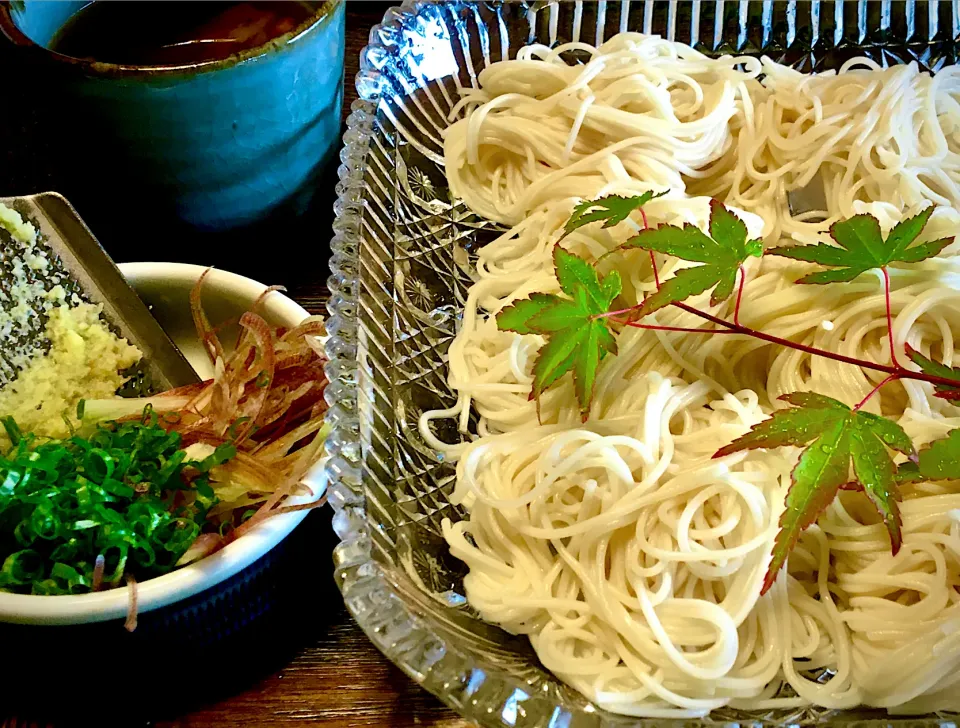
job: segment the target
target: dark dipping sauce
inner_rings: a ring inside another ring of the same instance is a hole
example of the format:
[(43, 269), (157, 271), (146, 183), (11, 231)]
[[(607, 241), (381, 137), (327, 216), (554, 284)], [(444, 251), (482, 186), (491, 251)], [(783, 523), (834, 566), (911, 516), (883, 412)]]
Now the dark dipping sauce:
[(153, 66), (181, 65), (222, 59), (239, 52), (257, 47), (298, 27), (317, 12), (308, 3), (289, 0), (234, 2), (210, 2), (206, 1), (164, 2), (132, 0), (102, 0), (83, 7), (55, 34), (50, 45), (50, 50), (72, 57), (122, 65)]

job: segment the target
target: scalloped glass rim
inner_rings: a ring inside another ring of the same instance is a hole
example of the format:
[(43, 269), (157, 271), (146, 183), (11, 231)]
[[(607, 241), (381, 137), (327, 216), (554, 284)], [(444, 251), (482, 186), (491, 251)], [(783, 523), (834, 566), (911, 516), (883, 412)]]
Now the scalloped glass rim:
[[(439, 193), (436, 172), (442, 164), (442, 107), (461, 81), (449, 79), (450, 71), (466, 73), (463, 83), (475, 83), (475, 68), (532, 39), (547, 43), (577, 35), (590, 43), (626, 29), (654, 30), (710, 52), (766, 52), (805, 70), (835, 67), (853, 55), (867, 54), (887, 64), (915, 60), (931, 70), (956, 61), (960, 37), (960, 2), (866, 2), (720, 2), (480, 3), (452, 2), (437, 4), (407, 0), (371, 30), (355, 83), (360, 97), (348, 119), (341, 159), (332, 248), (327, 354), (329, 420), (328, 498), (335, 510), (333, 526), (341, 541), (334, 551), (336, 577), (348, 609), (376, 646), (408, 675), (461, 714), (485, 726), (539, 726), (559, 728), (641, 725), (803, 725), (826, 721), (845, 725), (954, 726), (956, 716), (897, 717), (878, 711), (784, 710), (760, 714), (724, 709), (700, 720), (633, 719), (601, 711), (542, 669), (526, 642), (475, 621), (454, 587), (457, 578), (443, 570), (443, 541), (428, 540), (438, 518), (451, 511), (443, 490), (451, 475), (410, 429), (412, 401), (401, 396), (411, 385), (409, 358), (422, 357), (417, 376), (442, 391), (443, 336), (419, 350), (406, 342), (432, 330), (455, 330), (457, 301), (469, 268), (470, 240), (491, 228)], [(427, 587), (412, 562), (425, 554), (440, 575)], [(412, 550), (402, 529), (418, 529)], [(402, 142), (408, 149), (383, 165)], [(410, 220), (410, 200), (420, 217)], [(379, 299), (370, 282), (381, 282)], [(433, 305), (421, 309), (417, 295)]]

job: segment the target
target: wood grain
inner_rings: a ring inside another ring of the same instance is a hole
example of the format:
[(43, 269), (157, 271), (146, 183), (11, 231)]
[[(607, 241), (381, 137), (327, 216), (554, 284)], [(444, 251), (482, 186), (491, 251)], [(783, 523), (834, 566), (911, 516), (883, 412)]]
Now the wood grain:
[(469, 724), (456, 716), (385, 660), (361, 632), (342, 606), (338, 605), (333, 622), (320, 641), (307, 647), (283, 670), (234, 697), (171, 721), (156, 722), (158, 728), (234, 728), (242, 722), (264, 728), (297, 726), (313, 723), (354, 728), (392, 726), (431, 726), (435, 728), (458, 728)]
[[(304, 627), (302, 643), (292, 645), (288, 654), (281, 648), (269, 656), (258, 655), (265, 663), (230, 676), (215, 687), (222, 698), (148, 723), (154, 728), (291, 728), (316, 724), (341, 728), (465, 728), (472, 724), (460, 718), (390, 663), (374, 646), (349, 615), (333, 579), (330, 553), (337, 540), (330, 524), (330, 511), (313, 512), (304, 525), (317, 534), (310, 544), (316, 547), (316, 572), (312, 577), (312, 588), (304, 592)], [(278, 663), (283, 666), (271, 669), (270, 665)], [(64, 728), (61, 722), (50, 728)]]
[[(62, 728), (75, 725), (149, 725), (158, 728), (269, 728), (320, 724), (345, 728), (380, 727), (462, 728), (471, 724), (461, 719), (391, 665), (371, 643), (348, 614), (333, 583), (330, 550), (336, 539), (332, 535), (327, 542), (318, 544), (316, 559), (317, 577), (325, 582), (322, 614), (305, 614), (305, 619), (317, 622), (316, 629), (305, 632), (304, 641), (286, 666), (273, 672), (266, 665), (258, 676), (255, 668), (252, 683), (248, 673), (223, 689), (230, 696), (169, 719), (131, 722), (105, 713), (110, 697), (103, 697), (94, 722), (80, 705), (74, 716), (51, 721), (42, 717), (50, 715), (50, 702), (18, 708), (16, 716), (0, 709), (1, 728)], [(347, 20), (344, 118), (356, 96), (353, 81), (358, 69), (359, 52), (366, 44), (371, 26), (379, 22), (390, 3), (353, 1), (348, 3)], [(322, 268), (289, 286), (291, 295), (312, 313), (325, 313), (326, 271)], [(13, 186), (9, 194), (20, 194), (44, 183), (42, 173), (25, 169), (20, 178), (10, 177), (2, 187)], [(202, 669), (194, 667), (174, 679), (189, 681), (202, 679)], [(333, 233), (328, 229), (316, 233), (320, 246)], [(21, 155), (22, 148), (4, 144), (10, 155)], [(327, 204), (334, 205), (333, 187), (326, 192)], [(56, 686), (50, 685), (49, 700), (56, 701)], [(329, 529), (329, 515), (314, 514), (327, 520), (325, 528)], [(256, 653), (248, 657), (255, 662)]]

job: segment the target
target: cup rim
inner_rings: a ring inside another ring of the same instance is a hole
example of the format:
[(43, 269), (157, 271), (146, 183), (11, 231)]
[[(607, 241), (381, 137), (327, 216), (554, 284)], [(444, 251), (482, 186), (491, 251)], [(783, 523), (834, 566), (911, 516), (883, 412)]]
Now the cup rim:
[(224, 58), (190, 63), (155, 66), (120, 64), (71, 57), (41, 46), (23, 33), (13, 19), (11, 3), (0, 2), (0, 40), (4, 37), (15, 45), (42, 54), (51, 61), (63, 67), (72, 68), (94, 76), (117, 77), (165, 78), (203, 73), (224, 69), (265, 56), (271, 52), (294, 44), (334, 14), (344, 0), (325, 0), (312, 15), (292, 30), (261, 45), (232, 54)]

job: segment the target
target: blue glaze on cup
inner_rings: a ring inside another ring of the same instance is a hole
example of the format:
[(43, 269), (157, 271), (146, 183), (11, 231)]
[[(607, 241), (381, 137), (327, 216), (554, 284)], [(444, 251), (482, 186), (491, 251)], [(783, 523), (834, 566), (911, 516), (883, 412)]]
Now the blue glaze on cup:
[(87, 2), (47, 2), (43, 0), (23, 0), (0, 6), (0, 31), (42, 65), (50, 90), (66, 99), (58, 135), (71, 145), (71, 158), (88, 182), (123, 204), (139, 206), (145, 214), (173, 215), (198, 230), (221, 231), (261, 221), (280, 210), (294, 212), (307, 204), (318, 176), (339, 145), (343, 74), (345, 2), (318, 3), (315, 15), (293, 31), (262, 46), (219, 60), (177, 66), (137, 67), (70, 58), (46, 49), (57, 30)]

